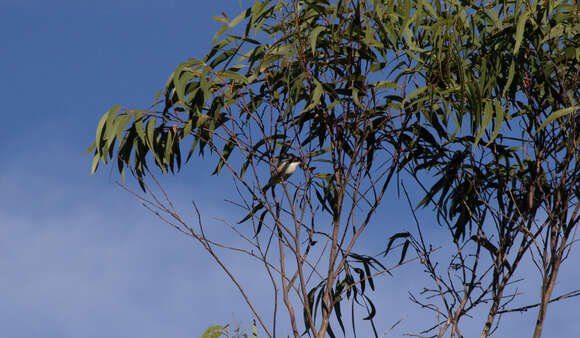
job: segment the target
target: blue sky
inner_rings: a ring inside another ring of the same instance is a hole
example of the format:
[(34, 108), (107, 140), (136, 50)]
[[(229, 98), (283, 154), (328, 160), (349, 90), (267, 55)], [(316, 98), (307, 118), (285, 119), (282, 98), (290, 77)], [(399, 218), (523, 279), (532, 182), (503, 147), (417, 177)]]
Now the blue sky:
[[(175, 66), (190, 57), (202, 57), (219, 25), (210, 18), (223, 12), (234, 14), (241, 8), (237, 0), (205, 1), (166, 0), (72, 1), (36, 1), (0, 0), (0, 93), (2, 100), (0, 139), (0, 329), (5, 338), (60, 337), (141, 337), (198, 337), (210, 325), (239, 322), (244, 327), (251, 321), (251, 315), (231, 283), (198, 244), (174, 231), (151, 215), (131, 196), (115, 185), (116, 172), (102, 166), (95, 177), (88, 177), (90, 158), (83, 153), (94, 139), (96, 124), (103, 113), (114, 104), (145, 109), (152, 102), (154, 93), (162, 88)], [(215, 234), (228, 236), (214, 216), (228, 217), (231, 207), (222, 200), (234, 197), (227, 176), (208, 176), (214, 162), (192, 162), (177, 176), (164, 179), (174, 197), (186, 204), (193, 199), (198, 202)], [(395, 278), (382, 278), (378, 290), (387, 290), (377, 300), (379, 329), (384, 331), (400, 318), (405, 321), (386, 337), (396, 337), (432, 323), (433, 315), (407, 302), (407, 289), (422, 290), (420, 266), (407, 266), (397, 271)], [(386, 203), (377, 220), (378, 224), (388, 224), (390, 228), (372, 231), (363, 238), (363, 245), (381, 250), (389, 235), (413, 224), (405, 202), (393, 198)], [(577, 301), (555, 303), (548, 314), (545, 337), (580, 336)], [(271, 298), (261, 290), (268, 285), (259, 266), (228, 256), (240, 277), (256, 287), (251, 293), (260, 309), (267, 309)], [(500, 337), (529, 337), (536, 312), (505, 316)], [(560, 290), (570, 290), (580, 279), (578, 271), (569, 263), (562, 269)], [(525, 297), (535, 300), (536, 291), (531, 289)], [(479, 333), (480, 323), (469, 329)]]

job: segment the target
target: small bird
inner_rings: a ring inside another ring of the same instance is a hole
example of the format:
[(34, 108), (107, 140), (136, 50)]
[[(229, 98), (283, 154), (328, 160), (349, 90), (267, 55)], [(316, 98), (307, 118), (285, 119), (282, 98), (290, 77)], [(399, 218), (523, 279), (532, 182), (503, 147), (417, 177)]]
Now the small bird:
[(268, 189), (272, 188), (277, 184), (290, 177), (294, 173), (301, 162), (299, 158), (295, 155), (291, 155), (290, 159), (283, 162), (278, 166), (272, 175), (267, 184), (263, 187), (263, 191), (267, 191)]

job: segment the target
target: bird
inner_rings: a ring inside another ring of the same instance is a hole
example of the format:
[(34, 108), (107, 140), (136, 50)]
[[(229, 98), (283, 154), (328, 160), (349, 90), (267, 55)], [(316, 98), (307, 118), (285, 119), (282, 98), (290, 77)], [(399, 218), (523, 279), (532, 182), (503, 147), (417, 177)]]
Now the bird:
[(272, 174), (267, 184), (263, 188), (264, 192), (273, 187), (277, 184), (287, 179), (294, 173), (301, 162), (299, 158), (295, 155), (291, 155), (289, 159), (281, 163)]

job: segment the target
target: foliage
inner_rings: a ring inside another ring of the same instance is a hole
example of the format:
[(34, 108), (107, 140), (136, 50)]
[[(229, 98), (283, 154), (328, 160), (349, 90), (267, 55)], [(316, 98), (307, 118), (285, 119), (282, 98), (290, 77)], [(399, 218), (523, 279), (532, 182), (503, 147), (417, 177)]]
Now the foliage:
[[(444, 311), (436, 311), (442, 320), (443, 327), (452, 326), (452, 335), (459, 333), (459, 320), (477, 306), (483, 305), (487, 297), (493, 300), (481, 336), (488, 336), (501, 314), (530, 308), (508, 308), (517, 293), (506, 295), (518, 265), (529, 254), (540, 270), (542, 281), (540, 303), (530, 307), (540, 306), (534, 336), (540, 337), (547, 307), (560, 266), (574, 240), (572, 234), (579, 221), (579, 197), (580, 111), (579, 100), (580, 22), (576, 5), (566, 2), (517, 2), (449, 3), (440, 6), (434, 20), (425, 27), (426, 37), (434, 47), (418, 54), (424, 62), (424, 72), (420, 72), (427, 86), (423, 94), (422, 125), (420, 138), (409, 138), (415, 147), (409, 158), (413, 160), (412, 173), (420, 183), (424, 180), (420, 173), (428, 170), (436, 179), (418, 206), (433, 205), (440, 221), (447, 225), (458, 254), (450, 262), (450, 268), (461, 271), (457, 278), (463, 287), (456, 287), (447, 271), (439, 274), (427, 251), (428, 246), (420, 241), (414, 243), (424, 255), (427, 269), (438, 285), (431, 293), (442, 296)], [(456, 122), (453, 130), (448, 123), (451, 118)], [(489, 254), (485, 264), (483, 253)]]
[[(329, 318), (333, 312), (342, 332), (346, 332), (340, 311), (344, 297), (368, 310), (365, 319), (372, 321), (376, 312), (365, 285), (374, 290), (373, 276), (389, 270), (372, 254), (353, 251), (361, 233), (369, 226), (393, 177), (407, 172), (422, 185), (431, 174), (437, 179), (418, 206), (434, 205), (439, 221), (449, 226), (451, 239), (460, 251), (469, 244), (475, 253), (472, 262), (456, 255), (465, 272), (464, 285), (481, 283), (477, 268), (481, 252), (489, 252), (493, 273), (488, 288), (469, 287), (463, 296), (451, 286), (447, 293), (460, 301), (439, 312), (456, 333), (460, 318), (491, 292), (494, 301), (483, 333), (489, 335), (495, 316), (505, 310), (502, 296), (520, 261), (543, 235), (555, 251), (542, 257), (546, 277), (542, 291), (546, 306), (561, 262), (577, 225), (578, 185), (579, 102), (578, 83), (580, 48), (578, 10), (571, 1), (398, 1), (258, 1), (231, 21), (225, 14), (214, 19), (224, 24), (216, 34), (210, 51), (201, 59), (191, 59), (177, 66), (150, 111), (113, 107), (102, 117), (97, 127), (91, 174), (104, 162), (115, 161), (122, 177), (127, 167), (147, 193), (153, 193), (146, 182), (152, 163), (164, 173), (175, 173), (194, 156), (215, 155), (217, 175), (225, 168), (234, 178), (246, 216), (237, 223), (251, 223), (250, 233), (244, 235), (253, 249), (244, 251), (263, 262), (277, 295), (279, 284), (291, 319), (294, 336), (300, 336), (290, 294), (301, 302), (305, 332), (321, 337), (327, 332), (334, 337)], [(395, 242), (404, 241), (400, 263), (404, 263), (409, 244), (414, 246), (432, 277), (439, 279), (428, 243), (406, 232), (391, 235), (384, 253), (388, 253)], [(271, 189), (262, 189), (268, 178), (290, 154), (300, 158), (304, 176), (294, 176)], [(175, 219), (174, 226), (198, 240), (210, 253), (214, 244), (201, 233), (180, 219), (174, 210), (155, 199), (147, 205)], [(285, 254), (295, 260), (292, 272), (286, 271)], [(273, 262), (270, 242), (277, 241), (279, 250)], [(548, 214), (547, 221), (537, 221), (539, 209)], [(255, 311), (261, 326), (272, 336)], [(317, 267), (323, 256), (327, 266)], [(465, 307), (471, 296), (477, 300)], [(305, 275), (318, 275), (318, 281)], [(485, 225), (491, 219), (495, 227)]]
[[(164, 109), (144, 111), (114, 107), (105, 114), (98, 125), (92, 172), (96, 170), (100, 161), (116, 160), (121, 176), (128, 166), (146, 191), (145, 177), (148, 171), (147, 155), (151, 153), (155, 164), (164, 173), (177, 171), (197, 150), (201, 156), (208, 150), (219, 158), (214, 175), (227, 168), (241, 188), (242, 205), (249, 213), (238, 223), (251, 222), (257, 251), (265, 250), (262, 259), (266, 258), (273, 233), (279, 238), (281, 263), (274, 269), (283, 276), (281, 283), (285, 296), (298, 284), (297, 295), (303, 304), (305, 329), (317, 336), (316, 312), (321, 313), (320, 332), (333, 331), (328, 327), (330, 314), (334, 311), (340, 327), (344, 331), (340, 305), (343, 295), (369, 309), (365, 319), (372, 320), (375, 314), (371, 299), (364, 294), (367, 283), (374, 290), (373, 268), (387, 269), (371, 256), (352, 252), (354, 245), (379, 205), (404, 151), (399, 134), (409, 126), (412, 103), (405, 101), (406, 89), (397, 82), (412, 64), (412, 58), (403, 51), (406, 45), (401, 23), (408, 32), (412, 15), (406, 2), (396, 3), (394, 15), (384, 4), (377, 2), (257, 2), (231, 21), (225, 16), (215, 18), (225, 24), (216, 35), (213, 47), (203, 59), (192, 59), (178, 66), (170, 78), (163, 94)], [(299, 183), (283, 184), (283, 191), (274, 189), (271, 199), (262, 188), (264, 173), (272, 173), (288, 154), (298, 155), (303, 163), (304, 178)], [(327, 271), (319, 275), (316, 261), (303, 261), (319, 241), (329, 246)], [(299, 276), (286, 280), (283, 258), (287, 251), (295, 256)], [(316, 283), (302, 271), (305, 266), (323, 278)], [(190, 136), (193, 140), (188, 155), (182, 156), (183, 141)], [(356, 209), (365, 206), (360, 220), (354, 218)], [(238, 32), (235, 27), (245, 19), (247, 26)], [(286, 296), (285, 303), (291, 313), (295, 312)], [(391, 56), (397, 59), (398, 65), (386, 60)], [(294, 334), (299, 335), (293, 319)]]
[[(217, 325), (209, 327), (202, 335), (201, 338), (218, 338), (222, 337), (229, 338), (250, 338), (249, 334), (241, 333), (241, 329), (238, 327), (234, 328), (232, 333), (230, 335), (230, 326), (228, 325), (222, 326)], [(256, 338), (257, 336), (257, 328), (254, 320), (252, 327), (252, 333), (251, 338)]]

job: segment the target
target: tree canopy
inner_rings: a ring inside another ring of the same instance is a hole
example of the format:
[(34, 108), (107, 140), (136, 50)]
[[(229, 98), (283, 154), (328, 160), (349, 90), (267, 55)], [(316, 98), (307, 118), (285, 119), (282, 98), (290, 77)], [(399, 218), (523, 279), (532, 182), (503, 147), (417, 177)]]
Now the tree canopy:
[[(463, 269), (461, 289), (442, 278), (431, 258), (432, 251), (420, 230), (393, 234), (385, 247), (386, 255), (399, 240), (402, 244), (401, 263), (411, 245), (435, 281), (444, 281), (434, 289), (444, 305), (436, 310), (440, 322), (432, 328), (441, 336), (451, 327), (451, 335), (460, 335), (460, 319), (489, 296), (492, 300), (482, 336), (491, 335), (501, 313), (509, 312), (504, 295), (522, 258), (534, 253), (542, 276), (541, 297), (535, 335), (539, 337), (558, 271), (572, 243), (579, 220), (580, 168), (578, 161), (580, 138), (580, 34), (579, 8), (573, 1), (437, 1), (423, 0), (257, 1), (233, 19), (224, 14), (213, 19), (224, 24), (214, 36), (211, 48), (203, 58), (193, 58), (177, 66), (150, 109), (143, 110), (114, 106), (104, 114), (97, 127), (91, 174), (103, 163), (115, 162), (122, 176), (128, 168), (146, 192), (151, 165), (165, 173), (177, 173), (185, 163), (208, 152), (216, 156), (215, 175), (226, 169), (235, 178), (246, 215), (239, 223), (250, 222), (258, 250), (262, 250), (259, 239), (279, 241), (278, 265), (264, 265), (282, 277), (280, 282), (295, 336), (307, 332), (319, 338), (331, 333), (330, 316), (333, 311), (341, 330), (345, 331), (340, 306), (344, 297), (367, 305), (366, 320), (376, 315), (371, 296), (364, 292), (367, 284), (374, 290), (375, 271), (389, 271), (374, 256), (353, 251), (361, 233), (369, 226), (394, 176), (403, 175), (424, 189), (424, 198), (415, 202), (418, 207), (432, 206), (440, 222), (448, 226), (451, 241), (459, 251), (450, 264), (459, 264)], [(300, 159), (304, 175), (266, 192), (263, 188), (271, 174), (291, 154)], [(320, 253), (327, 263), (317, 282), (303, 275), (304, 269), (319, 270), (305, 259), (320, 240), (328, 240), (329, 249)], [(296, 274), (286, 274), (283, 256), (289, 252), (294, 255)], [(297, 329), (294, 308), (298, 304), (303, 312), (305, 331)], [(294, 288), (300, 303), (286, 298)], [(265, 323), (259, 322), (270, 336), (277, 335)], [(201, 243), (212, 247), (204, 235), (198, 235)], [(425, 185), (427, 175), (434, 178), (433, 184)], [(320, 227), (321, 219), (332, 226)]]

